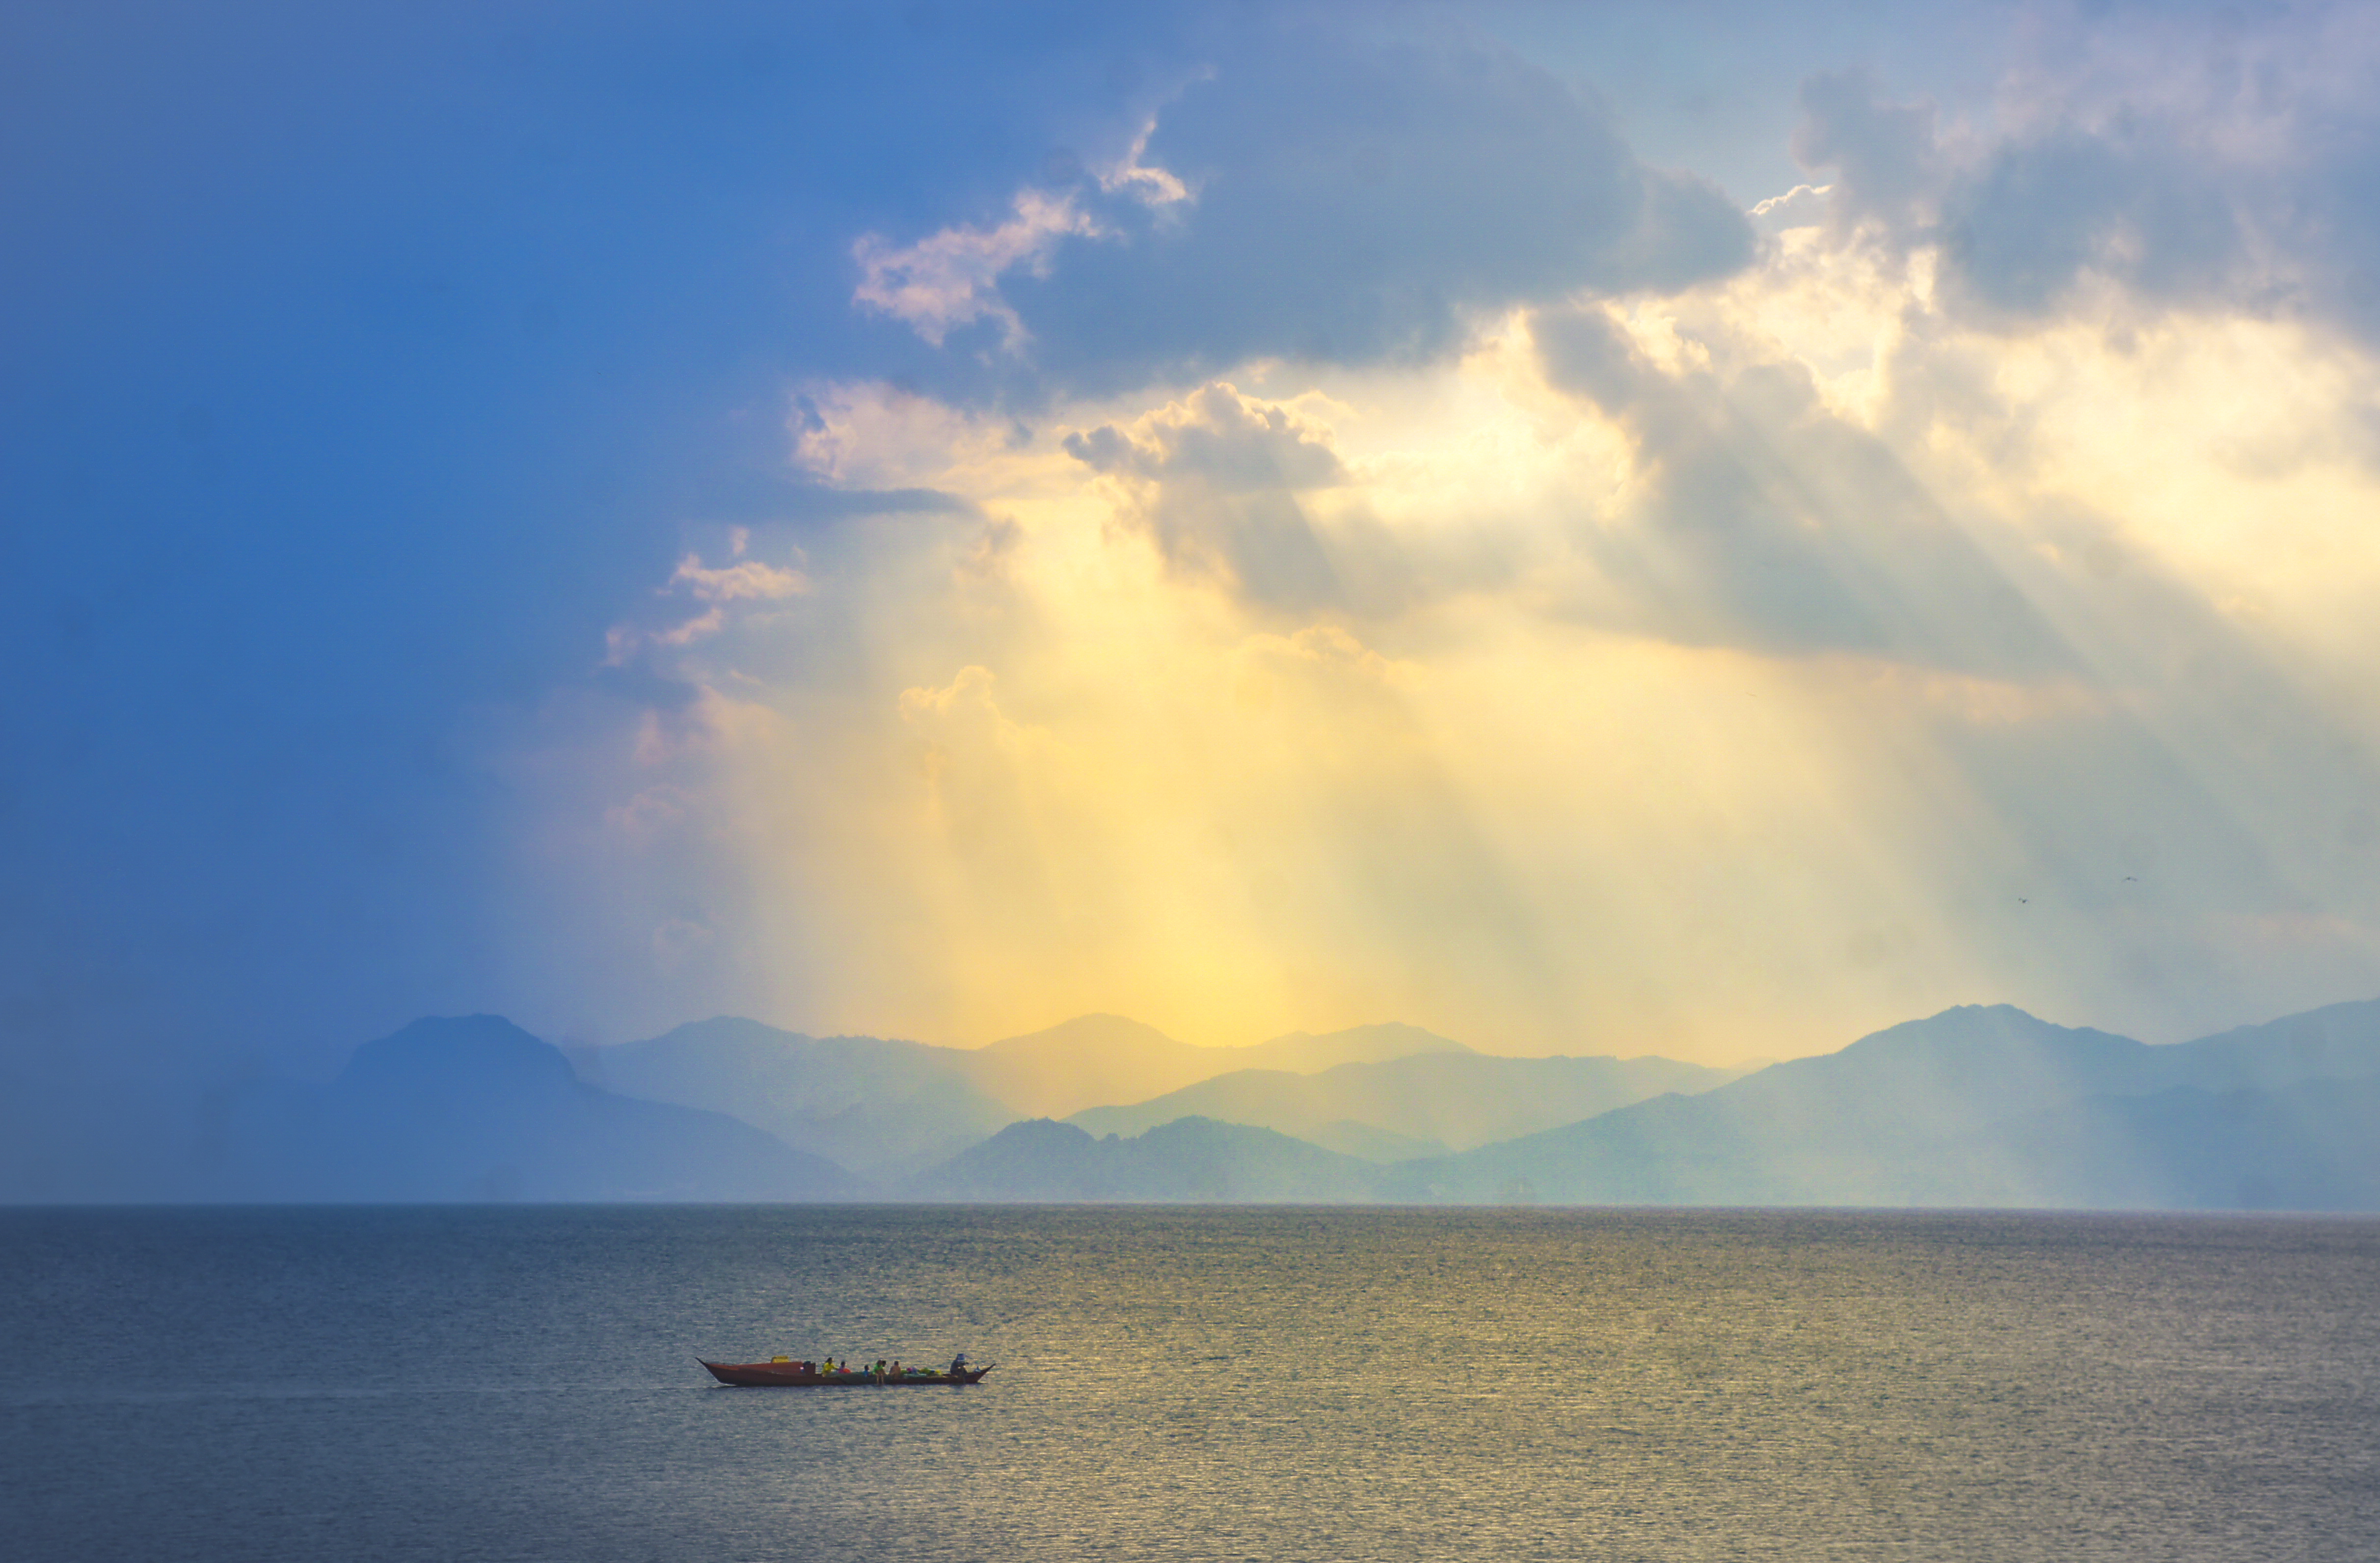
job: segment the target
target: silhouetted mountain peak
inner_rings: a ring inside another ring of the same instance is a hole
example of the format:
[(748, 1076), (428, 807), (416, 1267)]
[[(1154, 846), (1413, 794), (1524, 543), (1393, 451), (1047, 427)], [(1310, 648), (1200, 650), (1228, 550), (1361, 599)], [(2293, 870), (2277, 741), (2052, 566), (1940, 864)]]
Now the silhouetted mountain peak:
[(816, 1037), (738, 1017), (718, 1017), (680, 1026), (651, 1040), (584, 1049), (576, 1056), (584, 1079), (625, 1094), (732, 1114), (800, 1148), (822, 1155), (870, 1176), (904, 1176), (945, 1158), (1014, 1119), (1018, 1114), (974, 1083), (981, 1062), (977, 1053), (904, 1040), (846, 1036)]
[(1134, 1138), (1094, 1137), (1077, 1127), (1047, 1120), (1020, 1121), (917, 1180), (912, 1191), (928, 1198), (1183, 1201), (1208, 1203), (1360, 1200), (1370, 1197), (1378, 1171), (1366, 1164), (1272, 1131), (1191, 1116), (1163, 1125)]
[(2106, 1066), (2132, 1060), (2146, 1046), (2135, 1040), (2087, 1027), (2066, 1027), (2038, 1018), (2010, 1004), (1957, 1006), (1923, 1019), (1905, 1022), (1862, 1037), (1838, 1052), (1775, 1066), (1780, 1069), (1852, 1067), (1866, 1070), (1915, 1067), (1957, 1068), (1981, 1063), (2006, 1065), (2022, 1059), (2078, 1067)]
[(656, 1040), (663, 1042), (701, 1045), (714, 1048), (769, 1050), (800, 1047), (813, 1040), (808, 1035), (788, 1031), (747, 1018), (723, 1015), (681, 1024)]
[(1002, 1129), (985, 1143), (1021, 1147), (1038, 1147), (1053, 1145), (1072, 1145), (1093, 1141), (1096, 1137), (1074, 1125), (1044, 1118), (1017, 1121)]
[(418, 1020), (389, 1036), (358, 1046), (338, 1080), (339, 1086), (374, 1088), (428, 1081), (509, 1094), (526, 1091), (557, 1095), (579, 1088), (572, 1064), (560, 1050), (500, 1016), (481, 1014), (463, 1017), (433, 1017)]

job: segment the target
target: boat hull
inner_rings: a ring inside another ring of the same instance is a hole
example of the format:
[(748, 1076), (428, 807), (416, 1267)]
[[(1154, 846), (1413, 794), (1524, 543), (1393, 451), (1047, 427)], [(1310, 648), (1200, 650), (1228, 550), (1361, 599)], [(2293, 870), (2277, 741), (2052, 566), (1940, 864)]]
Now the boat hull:
[(957, 1373), (907, 1373), (895, 1376), (865, 1372), (817, 1373), (798, 1369), (792, 1364), (772, 1363), (729, 1364), (697, 1359), (721, 1384), (737, 1387), (953, 1387), (978, 1384), (994, 1364)]

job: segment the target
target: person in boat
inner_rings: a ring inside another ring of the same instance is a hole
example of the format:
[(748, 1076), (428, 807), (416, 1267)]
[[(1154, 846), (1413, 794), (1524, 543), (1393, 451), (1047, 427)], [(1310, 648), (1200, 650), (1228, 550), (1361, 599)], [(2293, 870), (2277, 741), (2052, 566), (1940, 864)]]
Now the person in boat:
[(965, 1370), (967, 1358), (965, 1353), (961, 1352), (954, 1356), (949, 1369), (949, 1377), (955, 1379), (962, 1375)]

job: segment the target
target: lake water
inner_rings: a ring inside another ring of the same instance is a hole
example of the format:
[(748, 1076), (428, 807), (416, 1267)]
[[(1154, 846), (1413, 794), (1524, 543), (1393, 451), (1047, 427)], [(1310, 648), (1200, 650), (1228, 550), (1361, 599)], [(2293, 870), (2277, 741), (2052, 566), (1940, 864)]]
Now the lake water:
[[(2380, 1220), (1827, 1213), (940, 1208), (497, 1208), (0, 1211), (0, 1556), (16, 1560), (937, 1559), (2363, 1559), (2380, 1549)], [(712, 1386), (694, 1356), (947, 1359), (955, 1349), (1001, 1365), (976, 1389), (738, 1390)]]

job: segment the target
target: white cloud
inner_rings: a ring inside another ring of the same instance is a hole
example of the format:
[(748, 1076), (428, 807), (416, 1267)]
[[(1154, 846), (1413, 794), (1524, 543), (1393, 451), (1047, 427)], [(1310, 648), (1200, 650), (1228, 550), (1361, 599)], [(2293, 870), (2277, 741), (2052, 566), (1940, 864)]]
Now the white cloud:
[(1096, 176), (1101, 190), (1126, 194), (1152, 208), (1160, 210), (1191, 200), (1193, 192), (1182, 179), (1164, 168), (1147, 164), (1144, 161), (1150, 138), (1157, 127), (1154, 115), (1144, 123), (1123, 157)]
[(951, 330), (987, 317), (1001, 322), (1008, 347), (1020, 347), (1027, 334), (1022, 321), (997, 291), (998, 278), (1014, 268), (1043, 269), (1059, 240), (1069, 236), (1094, 236), (1101, 230), (1070, 196), (1027, 188), (1014, 198), (1014, 217), (995, 227), (953, 226), (906, 247), (894, 247), (880, 236), (868, 233), (854, 242), (852, 252), (863, 273), (853, 301), (906, 322), (926, 341), (939, 347)]
[(805, 574), (797, 569), (773, 566), (750, 558), (727, 567), (705, 568), (698, 556), (691, 553), (682, 558), (671, 578), (671, 588), (682, 587), (699, 600), (713, 602), (779, 600), (808, 593), (812, 586)]
[(715, 606), (693, 619), (686, 621), (668, 630), (654, 634), (650, 638), (655, 645), (683, 648), (698, 640), (717, 635), (724, 626), (725, 620), (723, 608)]
[(1763, 233), (1775, 234), (1792, 228), (1824, 224), (1828, 218), (1827, 198), (1832, 193), (1834, 186), (1802, 183), (1782, 195), (1767, 198), (1756, 203), (1747, 214)]

